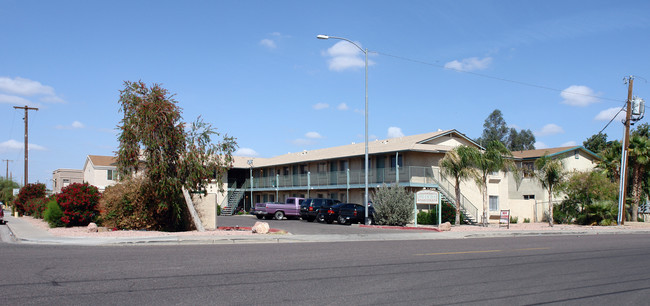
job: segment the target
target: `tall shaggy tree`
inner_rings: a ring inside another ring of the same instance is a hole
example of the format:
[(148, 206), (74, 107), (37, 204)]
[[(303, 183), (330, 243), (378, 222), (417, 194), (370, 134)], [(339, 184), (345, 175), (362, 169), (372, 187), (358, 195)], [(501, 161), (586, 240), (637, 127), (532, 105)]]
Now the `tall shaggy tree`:
[(455, 225), (460, 225), (461, 191), (460, 186), (461, 182), (466, 179), (477, 176), (476, 169), (473, 167), (474, 157), (476, 153), (475, 148), (466, 146), (459, 146), (446, 153), (444, 157), (440, 160), (439, 165), (443, 174), (453, 177), (455, 181), (455, 198), (456, 212)]
[(554, 159), (546, 155), (545, 155), (535, 161), (536, 172), (535, 174), (544, 189), (548, 190), (549, 205), (548, 212), (548, 216), (549, 226), (553, 227), (553, 205), (552, 198), (554, 189), (563, 182), (565, 174), (564, 167), (560, 160)]
[(170, 230), (177, 230), (187, 228), (183, 217), (187, 209), (181, 190), (204, 191), (209, 180), (214, 179), (221, 190), (222, 175), (232, 165), (232, 154), (236, 147), (235, 139), (226, 135), (221, 141), (215, 144), (211, 140), (211, 136), (219, 136), (219, 133), (199, 117), (188, 131), (182, 119), (181, 109), (168, 91), (157, 84), (148, 87), (143, 81), (134, 82), (126, 81), (120, 93), (119, 101), (124, 118), (120, 122), (119, 145), (117, 155), (117, 169), (123, 179), (140, 173), (145, 179), (141, 192), (140, 200), (148, 202), (140, 204), (155, 212), (155, 227)]
[(495, 109), (485, 120), (483, 125), (484, 129), (482, 135), (478, 140), (479, 144), (485, 147), (489, 143), (492, 141), (499, 141), (503, 143), (507, 143), (507, 138), (510, 131), (503, 117), (502, 113), (499, 109)]
[(583, 142), (583, 146), (587, 149), (593, 152), (598, 154), (607, 148), (607, 134), (601, 132), (593, 135)]

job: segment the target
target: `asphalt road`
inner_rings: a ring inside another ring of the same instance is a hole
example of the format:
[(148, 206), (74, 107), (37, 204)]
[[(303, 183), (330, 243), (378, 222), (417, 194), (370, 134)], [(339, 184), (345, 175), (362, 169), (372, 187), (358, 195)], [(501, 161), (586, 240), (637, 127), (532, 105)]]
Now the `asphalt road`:
[(282, 305), (326, 304), (395, 305), (473, 304), (477, 305), (564, 304), (626, 305), (647, 304), (650, 296), (650, 269), (647, 264), (650, 247), (650, 234), (625, 235), (555, 236), (449, 240), (223, 245), (133, 246), (86, 247), (40, 245), (0, 244), (0, 305), (87, 305), (139, 305), (168, 304), (259, 305), (265, 304)]

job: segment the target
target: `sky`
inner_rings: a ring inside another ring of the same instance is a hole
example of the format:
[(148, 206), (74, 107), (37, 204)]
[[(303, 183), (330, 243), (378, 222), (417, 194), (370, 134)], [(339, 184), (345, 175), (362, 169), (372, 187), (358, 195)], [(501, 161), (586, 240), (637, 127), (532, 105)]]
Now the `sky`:
[(628, 88), (623, 78), (634, 75), (634, 95), (650, 100), (650, 1), (470, 1), (464, 0), (438, 1), (71, 1), (0, 0), (0, 140), (1, 176), (8, 170), (15, 181), (23, 182), (24, 111), (13, 106), (37, 107), (29, 112), (29, 181), (52, 185), (52, 172), (59, 168), (82, 169), (87, 155), (116, 155), (121, 116), (118, 100), (126, 80), (160, 84), (172, 93), (182, 109), (184, 122), (193, 122), (199, 115), (224, 135), (236, 137), (240, 156), (270, 157), (288, 153), (364, 142), (365, 53), (341, 39), (317, 40), (319, 34), (347, 38), (368, 51), (368, 125), (370, 141), (450, 129), (455, 129), (473, 139), (481, 136), (484, 120), (497, 108), (509, 126), (533, 131), (539, 148), (578, 145), (604, 128), (609, 140), (621, 139), (625, 129), (618, 118), (607, 125), (626, 101)]

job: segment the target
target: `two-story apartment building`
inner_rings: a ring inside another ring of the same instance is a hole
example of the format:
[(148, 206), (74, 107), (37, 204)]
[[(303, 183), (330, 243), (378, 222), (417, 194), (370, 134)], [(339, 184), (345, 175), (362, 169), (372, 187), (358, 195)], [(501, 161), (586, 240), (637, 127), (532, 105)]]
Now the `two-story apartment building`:
[[(235, 157), (234, 168), (228, 172), (228, 194), (218, 198), (222, 207), (236, 205), (249, 210), (255, 202), (280, 201), (291, 196), (333, 198), (346, 202), (363, 203), (365, 182), (364, 163), (365, 143), (358, 143), (336, 147), (292, 153), (270, 158), (257, 158)], [(426, 188), (440, 191), (442, 198), (454, 201), (454, 180), (442, 174), (438, 164), (447, 152), (460, 145), (473, 146), (482, 149), (477, 143), (456, 130), (448, 130), (369, 142), (369, 185), (371, 198), (373, 189), (384, 184), (399, 184), (414, 192)], [(512, 215), (533, 220), (541, 220), (548, 203), (547, 193), (533, 176), (526, 176), (519, 180), (515, 179), (513, 173), (500, 172), (491, 174), (488, 181), (489, 216), (498, 216), (500, 209), (510, 209)], [(567, 171), (576, 170), (581, 171), (593, 169), (599, 157), (581, 146), (513, 152), (515, 162), (520, 167), (532, 168), (535, 160), (544, 155), (561, 159)], [(473, 180), (462, 181), (461, 190), (462, 194), (461, 205), (466, 215), (478, 222), (483, 210), (483, 196)], [(253, 177), (251, 187), (251, 172)]]

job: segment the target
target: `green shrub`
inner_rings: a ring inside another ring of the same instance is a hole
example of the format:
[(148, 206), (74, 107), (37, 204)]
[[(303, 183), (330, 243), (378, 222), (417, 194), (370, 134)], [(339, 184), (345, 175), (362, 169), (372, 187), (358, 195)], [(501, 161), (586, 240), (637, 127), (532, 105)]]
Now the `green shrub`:
[(64, 227), (65, 223), (61, 220), (64, 215), (63, 212), (58, 204), (55, 199), (51, 198), (47, 203), (47, 207), (43, 214), (44, 220), (48, 222), (49, 226), (53, 228), (56, 227)]
[(149, 201), (143, 188), (144, 182), (144, 178), (129, 178), (115, 185), (106, 188), (101, 198), (99, 207), (101, 217), (102, 225), (106, 227), (120, 229), (158, 229), (155, 225), (153, 213), (156, 210), (149, 207), (156, 201)]
[(523, 223), (530, 223), (530, 218), (524, 218)]
[(41, 219), (46, 208), (47, 203), (48, 199), (43, 197), (44, 198), (33, 198), (28, 200), (23, 207), (24, 207), (24, 214), (27, 215), (31, 216), (38, 219)]
[(374, 190), (373, 200), (375, 213), (374, 214), (374, 222), (383, 225), (392, 225), (403, 226), (412, 221), (413, 219), (413, 194), (409, 192), (402, 186), (395, 184), (390, 186), (384, 185)]
[(576, 220), (577, 223), (583, 225), (596, 225), (600, 224), (603, 225), (604, 220), (606, 225), (609, 222), (613, 222), (617, 219), (618, 211), (618, 207), (616, 203), (612, 201), (602, 201), (600, 202), (596, 202), (592, 204), (585, 205), (584, 209), (580, 213)]
[(68, 226), (85, 226), (92, 222), (99, 215), (98, 204), (101, 195), (96, 187), (87, 183), (74, 183), (62, 188), (60, 193), (56, 195), (56, 201), (60, 206), (64, 214), (62, 221)]
[[(417, 216), (418, 218), (418, 224), (429, 225), (437, 225), (438, 221), (437, 208), (433, 208), (428, 212), (424, 211), (420, 211)], [(451, 204), (443, 200), (442, 205), (442, 212), (441, 219), (442, 223), (448, 222), (453, 223), (455, 222), (455, 207)], [(465, 218), (464, 214), (461, 211), (461, 222), (464, 222)]]
[(515, 224), (518, 223), (518, 217), (516, 216), (510, 216), (510, 222), (511, 224)]
[(27, 203), (30, 199), (39, 198), (46, 198), (46, 189), (45, 184), (39, 183), (34, 184), (28, 184), (20, 189), (19, 193), (14, 201), (14, 205), (17, 212), (21, 215), (26, 215), (26, 207)]
[(217, 205), (217, 216), (220, 216), (221, 214), (221, 209), (222, 209), (220, 205)]

